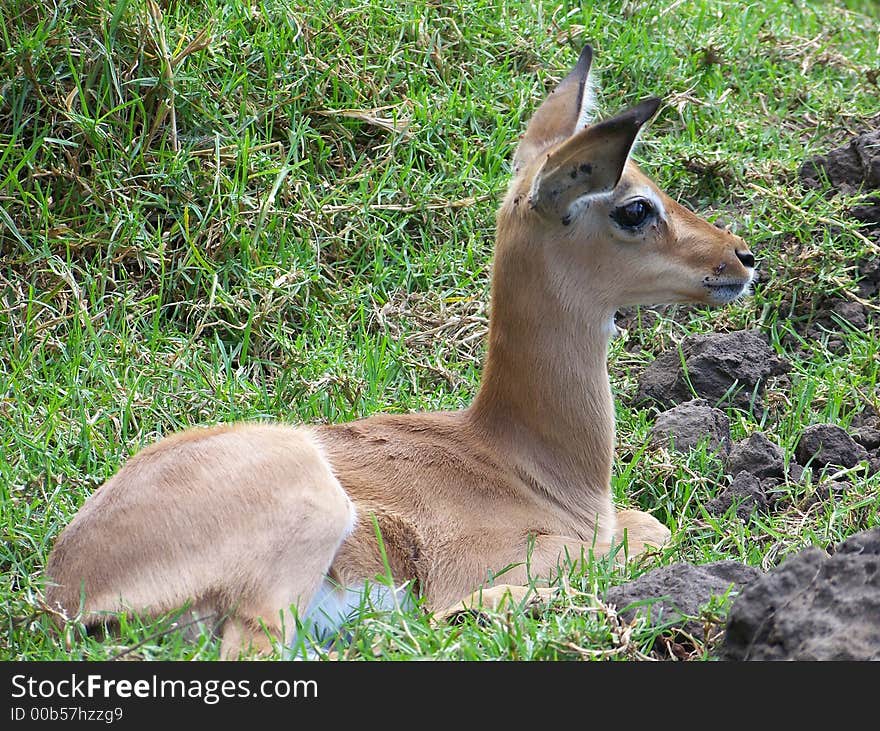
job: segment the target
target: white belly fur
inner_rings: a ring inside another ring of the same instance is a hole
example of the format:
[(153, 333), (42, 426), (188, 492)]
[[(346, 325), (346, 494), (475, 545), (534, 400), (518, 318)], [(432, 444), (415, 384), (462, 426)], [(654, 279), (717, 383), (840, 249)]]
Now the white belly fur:
[(324, 642), (335, 637), (344, 623), (362, 613), (371, 612), (400, 610), (407, 611), (413, 607), (413, 600), (407, 584), (399, 587), (390, 587), (375, 583), (363, 583), (343, 587), (325, 578), (308, 608), (303, 620), (304, 630), (318, 640)]

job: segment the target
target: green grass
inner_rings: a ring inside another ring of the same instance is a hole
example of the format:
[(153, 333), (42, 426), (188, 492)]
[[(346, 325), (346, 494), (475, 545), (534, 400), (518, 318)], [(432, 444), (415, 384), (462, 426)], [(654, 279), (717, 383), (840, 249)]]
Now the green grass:
[[(644, 448), (655, 412), (628, 406), (638, 373), (657, 354), (689, 333), (759, 327), (793, 364), (792, 374), (769, 385), (764, 414), (729, 413), (735, 438), (762, 429), (791, 452), (804, 425), (828, 420), (846, 426), (862, 409), (879, 407), (877, 331), (846, 331), (843, 349), (828, 347), (828, 337), (799, 339), (796, 330), (822, 295), (853, 296), (857, 261), (877, 256), (877, 248), (844, 212), (850, 200), (799, 190), (795, 174), (801, 162), (877, 122), (880, 12), (872, 0), (739, 3), (702, 0), (592, 3), (379, 3), (374, 0), (169, 3), (155, 15), (144, 1), (40, 3), (9, 0), (0, 9), (0, 532), (0, 659), (216, 658), (217, 642), (186, 643), (172, 629), (173, 618), (150, 623), (126, 622), (118, 639), (85, 638), (75, 625), (59, 639), (41, 605), (41, 572), (54, 539), (88, 495), (133, 452), (178, 428), (232, 420), (343, 421), (376, 412), (458, 408), (468, 403), (479, 380), (496, 206), (507, 182), (512, 149), (530, 114), (588, 40), (596, 47), (603, 115), (647, 95), (662, 95), (666, 105), (643, 138), (636, 157), (662, 187), (710, 218), (725, 218), (759, 255), (764, 280), (752, 298), (723, 310), (676, 308), (643, 320), (614, 345), (609, 369), (618, 399), (618, 465), (613, 487), (618, 503), (650, 509), (673, 529), (674, 541), (658, 561), (736, 559), (767, 568), (807, 544), (826, 546), (880, 522), (879, 477), (852, 476), (852, 489), (830, 501), (812, 501), (819, 477), (791, 487), (785, 509), (750, 518), (710, 516), (702, 507), (726, 482), (718, 462), (699, 452), (684, 456)], [(635, 658), (666, 655), (659, 628), (642, 622), (629, 634), (601, 603), (602, 591), (648, 567), (614, 570), (595, 564), (568, 572), (562, 597), (547, 610), (440, 627), (418, 613), (364, 612), (335, 652), (349, 658)], [(710, 638), (695, 638), (685, 656), (710, 657)], [(707, 609), (707, 628), (716, 627), (724, 602)]]

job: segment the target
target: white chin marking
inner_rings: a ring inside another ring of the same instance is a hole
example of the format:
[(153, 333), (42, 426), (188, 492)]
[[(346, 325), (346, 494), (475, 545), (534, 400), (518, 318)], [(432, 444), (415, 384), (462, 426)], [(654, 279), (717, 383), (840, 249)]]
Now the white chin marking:
[(748, 285), (737, 284), (725, 285), (709, 286), (710, 297), (713, 303), (722, 305), (730, 303), (742, 296), (748, 289)]

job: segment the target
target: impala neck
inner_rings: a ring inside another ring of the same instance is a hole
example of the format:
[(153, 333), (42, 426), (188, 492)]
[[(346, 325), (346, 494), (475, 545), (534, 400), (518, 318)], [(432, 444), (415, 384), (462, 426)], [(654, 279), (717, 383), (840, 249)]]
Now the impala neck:
[(573, 293), (562, 282), (552, 280), (538, 244), (508, 245), (496, 251), (492, 288), (492, 305), (488, 347), (481, 386), (470, 410), (474, 422), (485, 431), (531, 488), (590, 526), (610, 510), (610, 481), (614, 443), (614, 408), (607, 371), (608, 344), (614, 309), (596, 304), (590, 288)]

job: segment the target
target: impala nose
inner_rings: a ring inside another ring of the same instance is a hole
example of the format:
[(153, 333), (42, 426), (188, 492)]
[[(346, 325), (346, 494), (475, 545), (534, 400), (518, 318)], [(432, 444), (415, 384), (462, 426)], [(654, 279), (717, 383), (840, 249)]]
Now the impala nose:
[(748, 268), (754, 268), (755, 264), (755, 259), (752, 253), (748, 251), (735, 250), (735, 255), (744, 266)]

